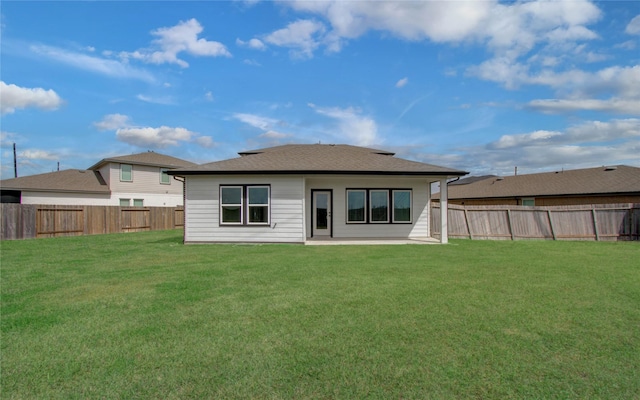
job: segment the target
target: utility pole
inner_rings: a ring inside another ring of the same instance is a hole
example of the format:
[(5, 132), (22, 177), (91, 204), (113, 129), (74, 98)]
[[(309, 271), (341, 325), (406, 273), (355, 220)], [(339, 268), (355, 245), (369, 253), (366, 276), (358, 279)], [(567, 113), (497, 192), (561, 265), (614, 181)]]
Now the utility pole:
[(16, 148), (16, 144), (14, 143), (13, 143), (13, 149), (14, 167), (14, 177), (16, 178), (18, 177), (17, 164)]

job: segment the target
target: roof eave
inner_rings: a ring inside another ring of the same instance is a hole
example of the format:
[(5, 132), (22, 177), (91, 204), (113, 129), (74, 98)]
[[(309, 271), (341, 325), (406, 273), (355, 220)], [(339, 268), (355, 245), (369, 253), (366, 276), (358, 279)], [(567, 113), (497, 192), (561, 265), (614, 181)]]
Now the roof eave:
[(182, 176), (191, 175), (298, 175), (302, 174), (307, 175), (375, 175), (398, 176), (463, 176), (469, 173), (465, 171), (362, 171), (340, 170), (262, 170), (258, 171), (252, 170), (228, 170), (222, 171), (200, 170), (175, 170), (166, 172), (170, 175)]

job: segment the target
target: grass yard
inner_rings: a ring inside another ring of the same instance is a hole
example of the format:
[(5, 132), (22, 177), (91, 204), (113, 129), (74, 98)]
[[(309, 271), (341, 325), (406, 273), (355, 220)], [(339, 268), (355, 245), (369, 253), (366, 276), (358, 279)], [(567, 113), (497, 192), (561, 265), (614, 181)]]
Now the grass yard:
[(129, 399), (240, 398), (297, 399), (316, 398), (494, 398), (625, 399), (640, 398), (640, 243), (453, 240), (450, 245), (332, 246), (270, 245), (181, 245), (181, 230), (127, 234), (1, 242), (1, 398), (6, 399), (60, 399), (115, 398)]

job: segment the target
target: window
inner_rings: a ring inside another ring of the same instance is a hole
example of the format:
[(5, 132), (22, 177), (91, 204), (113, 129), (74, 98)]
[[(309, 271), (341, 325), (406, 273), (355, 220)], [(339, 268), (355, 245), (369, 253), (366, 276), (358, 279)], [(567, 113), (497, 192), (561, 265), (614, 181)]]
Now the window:
[(170, 177), (167, 172), (169, 170), (166, 168), (161, 168), (160, 171), (160, 183), (163, 184), (170, 184)]
[(131, 182), (132, 180), (132, 165), (128, 164), (121, 164), (120, 167), (120, 180), (122, 181)]
[(120, 200), (119, 198), (119, 203), (120, 207), (126, 207), (130, 206), (130, 199), (122, 198)]
[(525, 206), (535, 206), (535, 199), (533, 198), (523, 198), (522, 201), (522, 205)]
[(366, 190), (347, 190), (347, 223), (366, 223), (366, 215), (365, 211), (366, 207)]
[(232, 225), (268, 225), (270, 222), (270, 186), (246, 185), (241, 186), (220, 186), (220, 223)]
[(395, 223), (411, 223), (411, 190), (392, 190), (393, 196), (392, 200), (393, 206), (393, 214), (392, 221)]
[(370, 200), (370, 221), (373, 223), (384, 223), (389, 222), (389, 190), (370, 190), (369, 194)]
[(412, 190), (408, 189), (347, 189), (346, 194), (346, 222), (350, 224), (357, 223), (412, 223)]
[(143, 207), (143, 203), (144, 203), (143, 199), (134, 199), (133, 202), (133, 206), (138, 207)]
[(265, 186), (253, 186), (247, 188), (248, 218), (248, 224), (265, 224), (269, 222), (269, 188)]
[(242, 214), (243, 198), (243, 187), (239, 186), (225, 186), (220, 188), (221, 219), (221, 224), (242, 224), (243, 222)]

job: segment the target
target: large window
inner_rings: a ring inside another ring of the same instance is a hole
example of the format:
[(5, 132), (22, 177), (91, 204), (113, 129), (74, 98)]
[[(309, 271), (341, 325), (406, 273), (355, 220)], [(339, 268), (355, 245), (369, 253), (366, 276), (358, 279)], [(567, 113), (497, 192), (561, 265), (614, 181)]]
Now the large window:
[(409, 189), (347, 189), (346, 194), (346, 222), (350, 224), (359, 223), (412, 223), (412, 191)]
[(392, 190), (393, 215), (392, 220), (395, 223), (410, 223), (412, 219), (411, 218), (411, 190)]
[(370, 190), (369, 194), (370, 200), (370, 205), (369, 209), (370, 213), (370, 222), (375, 223), (389, 223), (389, 190)]
[(128, 164), (120, 164), (120, 179), (121, 181), (130, 182), (132, 181), (132, 165)]
[(366, 190), (347, 190), (347, 223), (366, 223)]
[(270, 221), (270, 186), (244, 185), (238, 186), (220, 186), (220, 223), (226, 225), (268, 225)]

